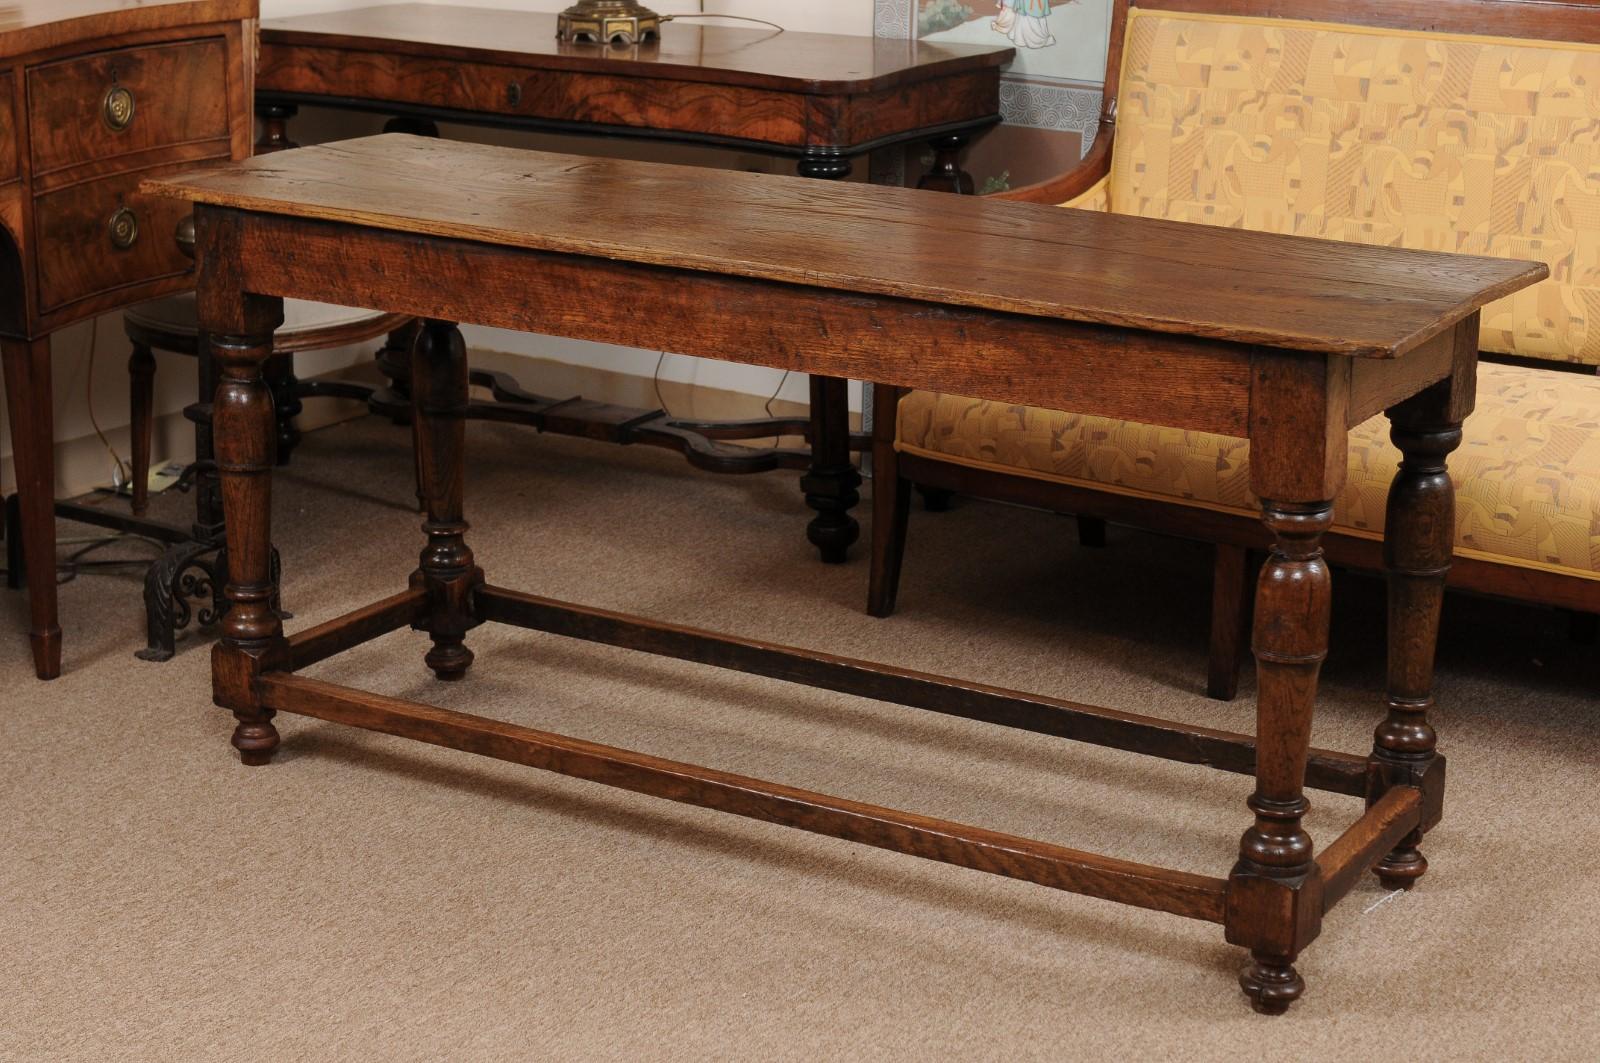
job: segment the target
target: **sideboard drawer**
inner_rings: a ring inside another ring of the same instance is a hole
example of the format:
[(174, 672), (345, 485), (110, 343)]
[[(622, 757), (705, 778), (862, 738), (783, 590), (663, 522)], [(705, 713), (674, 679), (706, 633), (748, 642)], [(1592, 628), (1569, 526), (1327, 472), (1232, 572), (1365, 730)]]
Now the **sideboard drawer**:
[(225, 41), (219, 37), (101, 52), (34, 67), (27, 71), (28, 105), (35, 176), (74, 165), (167, 146), (228, 137), (229, 133), (227, 99), (228, 71)]
[(187, 272), (193, 264), (179, 249), (174, 236), (178, 222), (191, 211), (190, 203), (142, 196), (135, 191), (141, 179), (164, 172), (192, 168), (182, 165), (122, 174), (74, 185), (35, 199), (35, 231), (41, 235), (37, 257), (39, 311), (44, 314), (97, 293)]

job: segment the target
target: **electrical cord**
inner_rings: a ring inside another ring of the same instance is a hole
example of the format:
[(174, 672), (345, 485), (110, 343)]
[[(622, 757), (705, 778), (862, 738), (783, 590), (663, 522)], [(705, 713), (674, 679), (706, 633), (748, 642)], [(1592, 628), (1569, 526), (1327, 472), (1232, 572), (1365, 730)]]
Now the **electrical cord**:
[[(709, 13), (705, 11), (705, 0), (699, 0), (700, 12), (662, 16), (661, 21), (665, 22), (680, 19), (716, 18), (755, 23), (773, 28), (779, 33), (786, 32), (785, 27), (767, 20), (744, 16)], [(661, 351), (653, 376), (653, 383), (658, 403), (663, 411), (671, 417), (662, 393), (660, 376), (666, 353)], [(782, 375), (775, 390), (764, 403), (764, 411), (769, 419), (773, 418), (772, 405), (789, 379), (791, 371), (785, 370)], [(775, 435), (774, 443), (775, 448), (781, 441), (781, 437)]]
[(661, 351), (658, 357), (658, 361), (653, 373), (653, 385), (658, 404), (663, 413), (670, 418), (671, 414), (665, 401), (661, 388), (661, 372), (667, 352)]
[[(781, 392), (791, 374), (791, 370), (784, 370), (777, 386), (771, 395), (764, 404), (764, 410), (768, 419), (774, 419), (772, 406)], [(777, 448), (781, 443), (781, 435), (774, 435), (773, 447)]]
[(694, 19), (703, 18), (724, 19), (758, 24), (773, 28), (779, 33), (787, 32), (785, 27), (771, 21), (753, 17), (724, 14), (706, 13), (702, 12), (660, 16), (660, 21), (667, 22), (683, 19)]
[(89, 341), (87, 355), (85, 394), (87, 411), (93, 429), (115, 464), (118, 483), (113, 486), (118, 487), (128, 482), (130, 475), (126, 465), (117, 453), (99, 423), (94, 409), (93, 390), (94, 371), (98, 342), (98, 319), (93, 319), (89, 325)]

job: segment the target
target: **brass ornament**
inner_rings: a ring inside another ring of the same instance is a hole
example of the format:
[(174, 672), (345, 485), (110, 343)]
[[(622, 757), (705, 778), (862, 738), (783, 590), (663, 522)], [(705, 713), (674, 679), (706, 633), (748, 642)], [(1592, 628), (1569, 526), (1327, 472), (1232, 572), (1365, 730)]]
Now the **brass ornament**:
[(107, 125), (115, 131), (122, 131), (130, 125), (135, 111), (135, 102), (133, 94), (125, 87), (117, 85), (108, 90), (103, 100), (102, 115)]
[(110, 218), (108, 224), (108, 232), (111, 244), (118, 250), (126, 250), (132, 247), (139, 237), (139, 222), (134, 212), (126, 207), (120, 207)]
[(558, 40), (574, 42), (637, 44), (652, 38), (659, 40), (661, 17), (633, 0), (580, 0), (558, 16)]

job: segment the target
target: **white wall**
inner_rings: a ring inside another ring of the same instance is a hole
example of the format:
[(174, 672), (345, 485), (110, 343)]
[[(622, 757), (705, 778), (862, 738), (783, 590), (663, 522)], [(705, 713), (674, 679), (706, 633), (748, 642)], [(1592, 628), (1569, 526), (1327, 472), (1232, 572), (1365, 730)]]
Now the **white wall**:
[[(656, 0), (652, 3), (646, 0), (647, 5), (660, 14), (704, 13), (723, 13), (767, 19), (797, 31), (871, 35), (873, 0)], [(263, 18), (373, 6), (386, 0), (260, 0)], [(571, 0), (429, 0), (434, 3), (461, 6), (554, 12), (569, 6)]]
[[(96, 356), (91, 368), (87, 355), (91, 326), (85, 322), (54, 337), (55, 407), (58, 495), (77, 494), (109, 479), (111, 460), (94, 434), (88, 413), (91, 384), (95, 414), (120, 456), (128, 458), (127, 346), (119, 315), (107, 315), (96, 324)], [(663, 14), (700, 12), (733, 14), (768, 19), (793, 30), (871, 35), (873, 0), (655, 0), (654, 9)], [(791, 172), (792, 163), (758, 156), (619, 139), (544, 137), (457, 127), (446, 130), (446, 136), (589, 154), (609, 154), (711, 166)], [(466, 331), (470, 346), (537, 356), (643, 376), (655, 371), (659, 353), (475, 328)], [(191, 438), (179, 412), (195, 398), (194, 362), (176, 355), (158, 354), (155, 459), (187, 460)], [(782, 374), (759, 368), (669, 355), (662, 366), (663, 379), (745, 393), (763, 400), (777, 387)], [(292, 132), (302, 144), (373, 133), (382, 122), (373, 117), (307, 110), (296, 122)], [(383, 0), (261, 0), (262, 18), (373, 6)], [(296, 364), (307, 377), (358, 364), (371, 358), (370, 347), (301, 355)], [(560, 11), (569, 0), (431, 0), (435, 3), (539, 11)], [(0, 491), (14, 490), (9, 427), (0, 404)], [(791, 378), (779, 397), (799, 402), (807, 401), (804, 378)], [(853, 404), (859, 407), (859, 392), (853, 391)]]

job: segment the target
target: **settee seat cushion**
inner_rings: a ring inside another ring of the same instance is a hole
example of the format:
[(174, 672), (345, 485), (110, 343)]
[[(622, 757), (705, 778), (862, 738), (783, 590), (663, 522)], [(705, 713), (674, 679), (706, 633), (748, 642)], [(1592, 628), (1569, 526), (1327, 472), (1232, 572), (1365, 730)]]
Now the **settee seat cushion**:
[[(1463, 445), (1450, 459), (1450, 471), (1458, 489), (1456, 547), (1458, 555), (1600, 580), (1600, 376), (1486, 363), (1480, 365), (1478, 409), (1466, 422)], [(902, 452), (981, 469), (1207, 509), (1258, 516), (1257, 503), (1249, 490), (1248, 441), (1232, 437), (914, 390), (901, 401), (896, 446)], [(1375, 539), (1382, 538), (1388, 493), (1400, 456), (1388, 437), (1388, 420), (1381, 415), (1357, 427), (1350, 436), (1348, 483), (1335, 503), (1335, 527), (1343, 533)]]

